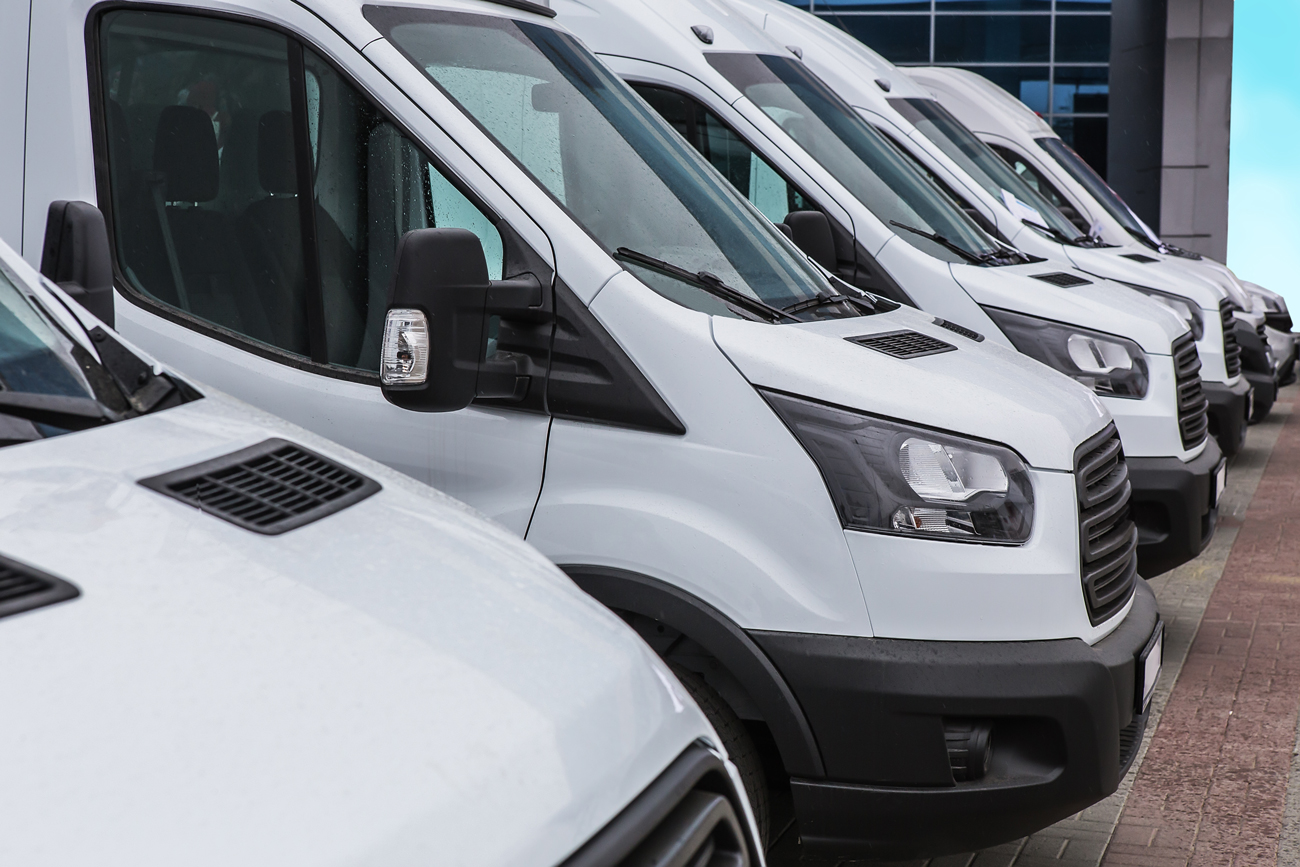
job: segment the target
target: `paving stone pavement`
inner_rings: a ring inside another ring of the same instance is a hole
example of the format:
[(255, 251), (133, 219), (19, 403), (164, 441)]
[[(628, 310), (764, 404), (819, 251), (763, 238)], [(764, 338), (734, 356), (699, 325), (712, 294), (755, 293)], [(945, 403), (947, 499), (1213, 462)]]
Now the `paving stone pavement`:
[[(1266, 568), (1271, 579), (1253, 579), (1248, 589), (1234, 590), (1233, 601), (1243, 596), (1256, 605), (1285, 597), (1298, 610), (1290, 625), (1300, 624), (1300, 576), (1300, 543), (1300, 533), (1280, 535), (1278, 530), (1288, 511), (1300, 523), (1300, 492), (1300, 420), (1287, 430), (1286, 466), (1272, 467), (1259, 506), (1267, 499), (1269, 511), (1247, 534), (1242, 551), (1232, 555), (1276, 443), (1300, 395), (1300, 386), (1283, 389), (1270, 418), (1250, 429), (1246, 448), (1232, 462), (1221, 503), (1219, 528), (1209, 547), (1196, 560), (1150, 580), (1166, 625), (1164, 666), (1153, 701), (1146, 737), (1133, 766), (1114, 794), (1093, 806), (1024, 839), (972, 853), (894, 864), (898, 867), (1125, 867), (1169, 867), (1196, 864), (1254, 865), (1259, 864), (1300, 865), (1300, 744), (1295, 729), (1300, 695), (1300, 653), (1293, 664), (1280, 664), (1283, 631), (1287, 649), (1300, 650), (1300, 627), (1294, 636), (1274, 621), (1247, 634), (1230, 607), (1211, 609), (1213, 624), (1196, 643), (1202, 619), (1231, 558), (1234, 566), (1228, 575)], [(1217, 810), (1224, 821), (1196, 822), (1188, 837), (1183, 800), (1168, 804), (1171, 815), (1159, 828), (1150, 817), (1152, 797), (1181, 786), (1202, 797), (1202, 809)], [(1165, 710), (1194, 644), (1191, 664), (1198, 678), (1198, 693), (1175, 702), (1175, 718), (1165, 722)], [(1232, 682), (1262, 685), (1269, 696), (1249, 699), (1250, 722), (1243, 725), (1228, 693)], [(772, 866), (851, 867), (867, 862), (797, 861), (797, 847), (782, 846), (767, 859)], [(1218, 766), (1207, 755), (1210, 743), (1185, 750), (1183, 738), (1198, 727), (1214, 727), (1221, 746)], [(1236, 661), (1236, 676), (1220, 671), (1213, 690), (1199, 688), (1199, 680), (1214, 676), (1214, 665), (1204, 655), (1220, 650)], [(1268, 810), (1250, 790), (1253, 773), (1266, 777)], [(1250, 745), (1265, 728), (1273, 734), (1267, 748), (1253, 749)], [(1224, 776), (1206, 784), (1206, 771), (1222, 766)], [(1136, 780), (1140, 780), (1133, 809), (1127, 809)], [(1222, 734), (1231, 728), (1234, 734), (1229, 744)], [(1279, 834), (1285, 816), (1289, 836)], [(1148, 758), (1153, 743), (1159, 743), (1155, 757)], [(1240, 855), (1240, 849), (1268, 858)], [(1218, 634), (1211, 647), (1209, 632)], [(1213, 801), (1203, 798), (1213, 789)]]

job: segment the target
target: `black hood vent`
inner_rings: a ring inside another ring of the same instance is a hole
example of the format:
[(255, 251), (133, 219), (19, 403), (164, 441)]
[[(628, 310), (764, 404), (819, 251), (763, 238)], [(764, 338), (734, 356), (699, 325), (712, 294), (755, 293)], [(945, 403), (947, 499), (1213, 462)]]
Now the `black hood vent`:
[(1061, 287), (1073, 287), (1085, 285), (1090, 285), (1092, 281), (1064, 272), (1055, 272), (1046, 274), (1030, 275), (1035, 279), (1040, 280)]
[(72, 599), (80, 595), (79, 589), (71, 583), (4, 557), (0, 555), (0, 618)]
[(900, 359), (910, 359), (957, 350), (955, 346), (924, 334), (907, 330), (896, 331), (858, 337), (846, 338), (851, 342)]
[(1139, 263), (1146, 264), (1155, 263), (1159, 261), (1157, 258), (1151, 257), (1143, 254), (1135, 253), (1130, 254), (1121, 254), (1121, 257), (1126, 258)]
[(313, 522), (360, 501), (381, 490), (379, 483), (311, 450), (282, 439), (269, 439), (259, 444), (210, 461), (140, 480), (140, 484), (249, 530), (268, 535), (279, 534)]

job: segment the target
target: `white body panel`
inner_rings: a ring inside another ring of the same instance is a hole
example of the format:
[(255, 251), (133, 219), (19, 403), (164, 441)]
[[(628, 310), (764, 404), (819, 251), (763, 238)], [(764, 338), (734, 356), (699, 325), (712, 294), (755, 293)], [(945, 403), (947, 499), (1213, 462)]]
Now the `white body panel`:
[[(268, 863), (302, 865), (455, 863), (555, 865), (599, 830), (696, 739), (717, 740), (700, 712), (646, 644), (517, 536), (431, 488), (245, 404), (206, 388), (203, 399), (106, 426), (0, 449), (0, 553), (75, 583), (79, 598), (0, 620), (1, 686), (7, 711), (0, 719), (7, 779), (0, 802), (7, 818), (0, 863), (29, 865), (124, 863), (139, 865)], [(141, 479), (231, 453), (271, 437), (297, 442), (377, 480), (383, 490), (354, 505), (281, 535), (256, 534), (137, 484)], [(16, 255), (6, 263), (34, 286), (36, 276)]]

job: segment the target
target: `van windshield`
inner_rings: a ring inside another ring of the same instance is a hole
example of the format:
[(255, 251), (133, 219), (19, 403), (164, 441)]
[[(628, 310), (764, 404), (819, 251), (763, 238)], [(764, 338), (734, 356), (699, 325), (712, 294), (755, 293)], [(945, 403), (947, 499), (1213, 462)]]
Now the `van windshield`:
[(1072, 177), (1092, 195), (1094, 199), (1132, 235), (1152, 246), (1159, 247), (1161, 242), (1131, 210), (1118, 194), (1071, 148), (1059, 138), (1044, 137), (1037, 139), (1037, 143)]
[(1015, 216), (1045, 228), (1059, 240), (1063, 238), (1073, 239), (1079, 236), (1077, 228), (1055, 207), (1036, 191), (999, 156), (935, 100), (916, 98), (890, 98), (889, 103), (994, 198), (1004, 203)]
[[(435, 10), (366, 6), (365, 17), (508, 152), (594, 238), (651, 288), (682, 304), (709, 313), (729, 316), (798, 307), (802, 318), (859, 314), (856, 305), (818, 303), (840, 292), (770, 223), (621, 81), (570, 36), (543, 25), (500, 17)], [(730, 302), (716, 291), (717, 284), (763, 304)], [(777, 314), (768, 321), (794, 318)]]
[[(929, 254), (953, 263), (1002, 254), (1002, 248), (976, 225), (962, 210), (807, 68), (793, 59), (775, 56), (739, 53), (710, 53), (705, 56), (714, 67), (774, 121), (856, 197), (899, 236)], [(914, 230), (938, 236), (960, 249), (961, 253)]]

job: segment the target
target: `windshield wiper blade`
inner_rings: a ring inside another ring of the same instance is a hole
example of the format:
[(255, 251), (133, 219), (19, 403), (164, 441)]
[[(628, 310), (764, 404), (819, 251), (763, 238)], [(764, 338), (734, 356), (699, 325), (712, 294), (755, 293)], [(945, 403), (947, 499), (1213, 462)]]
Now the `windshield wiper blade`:
[(0, 414), (23, 419), (34, 423), (47, 425), (73, 431), (83, 430), (120, 420), (119, 416), (91, 398), (23, 392), (0, 391)]
[(758, 299), (749, 296), (729, 286), (714, 274), (706, 271), (692, 272), (684, 268), (626, 247), (620, 247), (615, 251), (618, 257), (658, 270), (691, 284), (720, 299), (755, 315), (771, 321), (787, 320), (800, 321), (789, 314)]
[(891, 219), (890, 224), (928, 239), (940, 245), (953, 252), (972, 264), (986, 264), (996, 259), (997, 255), (992, 253), (980, 254), (975, 254), (968, 251), (941, 235), (923, 230)]
[(1023, 218), (1021, 223), (1044, 232), (1062, 243), (1069, 244), (1075, 246), (1086, 246), (1089, 242), (1095, 240), (1090, 236), (1080, 235), (1072, 237), (1062, 232), (1058, 229), (1037, 223)]
[(1142, 244), (1158, 252), (1166, 252), (1164, 243), (1158, 244), (1144, 233), (1130, 227), (1125, 226), (1125, 230)]

